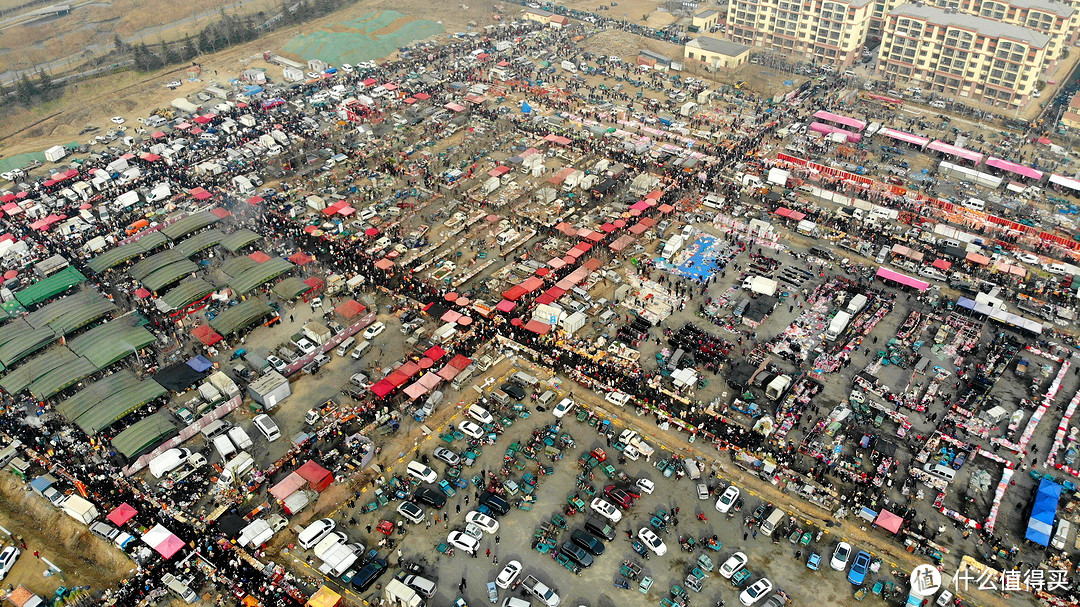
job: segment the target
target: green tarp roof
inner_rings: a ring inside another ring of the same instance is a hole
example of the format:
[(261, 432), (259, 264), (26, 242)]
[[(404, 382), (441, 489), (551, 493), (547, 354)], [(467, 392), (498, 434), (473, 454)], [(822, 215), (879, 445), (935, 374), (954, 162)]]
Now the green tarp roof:
[(224, 237), (219, 243), (223, 248), (231, 253), (235, 253), (236, 251), (245, 247), (261, 239), (263, 237), (246, 228), (236, 231)]
[(97, 368), (101, 369), (155, 342), (155, 337), (151, 332), (131, 318), (123, 317), (100, 325), (69, 341), (69, 348), (75, 353), (91, 361)]
[(97, 366), (85, 358), (79, 357), (70, 362), (44, 374), (30, 384), (27, 389), (36, 400), (43, 400), (53, 396), (62, 390), (88, 377), (99, 370)]
[(160, 230), (165, 236), (174, 241), (178, 240), (190, 234), (214, 223), (221, 219), (209, 211), (202, 211), (183, 218), (170, 225), (165, 227)]
[(4, 318), (15, 317), (20, 315), (26, 312), (26, 310), (16, 299), (12, 299), (0, 304), (0, 308), (5, 312)]
[(217, 244), (224, 238), (224, 234), (219, 230), (214, 229), (205, 231), (190, 237), (179, 243), (176, 247), (184, 256), (189, 257), (199, 252)]
[(290, 301), (305, 292), (313, 288), (304, 283), (304, 279), (297, 277), (289, 277), (279, 282), (273, 287), (272, 292), (285, 301)]
[(261, 285), (293, 269), (293, 264), (283, 258), (275, 257), (248, 269), (230, 281), (229, 285), (236, 293), (244, 294)]
[(70, 421), (76, 421), (99, 403), (115, 394), (135, 386), (140, 382), (131, 370), (125, 369), (103, 378), (82, 389), (71, 397), (61, 402), (57, 407), (57, 411)]
[(168, 239), (159, 231), (143, 232), (144, 235), (136, 241), (107, 251), (90, 261), (88, 265), (92, 271), (99, 273), (146, 253), (164, 244)]
[(0, 363), (5, 368), (10, 368), (18, 361), (28, 356), (57, 339), (57, 335), (50, 327), (34, 328), (24, 319), (18, 319), (0, 327)]
[(0, 388), (12, 395), (22, 391), (33, 382), (53, 370), (65, 365), (70, 364), (77, 358), (76, 354), (66, 347), (60, 346), (51, 349), (33, 358), (26, 361), (15, 369), (9, 372), (0, 379)]
[(222, 336), (227, 336), (256, 322), (273, 312), (272, 308), (268, 304), (257, 298), (251, 298), (234, 306), (228, 308), (210, 321), (211, 327)]
[(112, 444), (117, 451), (129, 460), (139, 456), (162, 439), (176, 432), (176, 428), (163, 411), (159, 411), (135, 423), (116, 435), (112, 440)]
[(92, 436), (107, 428), (135, 409), (161, 396), (167, 394), (167, 390), (155, 381), (151, 380), (146, 380), (140, 382), (136, 385), (113, 394), (102, 401), (79, 418), (76, 423), (83, 431)]
[(59, 335), (65, 335), (103, 316), (116, 309), (115, 305), (106, 298), (91, 290), (85, 290), (55, 301), (24, 317), (33, 328), (50, 327)]
[(186, 259), (181, 260), (167, 265), (155, 271), (146, 277), (141, 281), (144, 287), (151, 291), (156, 291), (177, 281), (185, 275), (198, 271), (198, 266), (194, 263)]
[(170, 264), (187, 258), (186, 256), (174, 248), (169, 248), (154, 254), (132, 265), (128, 270), (128, 274), (140, 281), (155, 271)]
[(220, 268), (221, 272), (231, 279), (237, 277), (245, 271), (258, 264), (255, 260), (248, 256), (240, 256), (238, 257), (232, 257), (224, 261)]
[(73, 267), (70, 266), (61, 271), (35, 283), (24, 289), (15, 293), (15, 297), (23, 307), (29, 307), (55, 296), (86, 280), (86, 277)]
[(162, 299), (172, 310), (181, 309), (194, 302), (204, 297), (214, 291), (214, 287), (204, 280), (200, 278), (189, 278), (184, 280), (166, 293)]

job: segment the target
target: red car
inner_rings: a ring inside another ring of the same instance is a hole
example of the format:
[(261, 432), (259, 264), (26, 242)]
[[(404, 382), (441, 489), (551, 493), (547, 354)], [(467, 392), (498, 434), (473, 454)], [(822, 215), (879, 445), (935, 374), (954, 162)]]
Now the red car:
[(613, 503), (617, 506), (625, 510), (627, 510), (631, 508), (633, 504), (633, 499), (625, 490), (618, 488), (614, 485), (609, 485), (604, 488), (604, 495)]

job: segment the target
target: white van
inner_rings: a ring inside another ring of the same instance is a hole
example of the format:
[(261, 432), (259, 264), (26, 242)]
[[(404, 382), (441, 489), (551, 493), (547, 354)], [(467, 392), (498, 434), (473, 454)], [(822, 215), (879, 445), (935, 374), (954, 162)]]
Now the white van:
[(973, 197), (965, 199), (962, 205), (967, 208), (978, 211), (982, 211), (986, 209), (986, 204), (983, 200)]
[(359, 360), (364, 353), (370, 348), (370, 343), (367, 341), (362, 341), (352, 350), (351, 357), (355, 360)]
[(760, 526), (761, 532), (770, 537), (787, 514), (780, 508), (775, 508)]
[(327, 518), (318, 520), (314, 522), (298, 534), (297, 541), (302, 548), (306, 549), (310, 549), (314, 546), (333, 530), (337, 523), (332, 519)]
[(251, 470), (254, 466), (254, 461), (250, 454), (246, 452), (241, 452), (226, 463), (220, 476), (219, 481), (227, 484), (231, 483), (235, 480), (241, 478)]
[(1064, 550), (1071, 530), (1071, 524), (1068, 520), (1060, 519), (1057, 524), (1057, 528), (1054, 535), (1051, 540), (1051, 546), (1058, 550)]
[(515, 230), (511, 229), (505, 231), (501, 233), (497, 236), (497, 244), (500, 246), (504, 246), (518, 237), (518, 234)]
[(923, 470), (931, 475), (947, 482), (952, 482), (956, 475), (956, 471), (950, 467), (934, 462), (929, 462), (924, 465)]
[(336, 351), (337, 355), (342, 357), (345, 356), (356, 342), (355, 337), (349, 337), (340, 343)]
[(166, 587), (177, 596), (181, 598), (185, 603), (190, 604), (194, 603), (199, 597), (188, 585), (170, 573), (167, 573), (162, 576), (162, 581)]
[(223, 462), (228, 460), (232, 455), (236, 453), (236, 449), (229, 437), (222, 435), (214, 438), (212, 442), (215, 449), (222, 459)]
[(539, 384), (539, 379), (527, 373), (519, 371), (513, 374), (510, 380), (531, 388)]
[(557, 398), (557, 394), (551, 390), (547, 390), (538, 397), (537, 401), (539, 405), (546, 407), (556, 398)]
[(476, 404), (471, 404), (466, 413), (474, 420), (481, 424), (490, 424), (494, 422), (493, 416), (483, 407)]
[(250, 448), (253, 443), (251, 439), (245, 431), (241, 427), (237, 426), (230, 429), (227, 434), (231, 440), (239, 450), (245, 450)]
[(191, 450), (175, 448), (166, 451), (160, 454), (151, 460), (148, 467), (151, 473), (155, 478), (159, 478), (183, 464), (191, 454)]
[(260, 414), (254, 418), (253, 422), (256, 429), (265, 436), (268, 442), (273, 442), (281, 438), (280, 429), (270, 416), (265, 414)]
[(211, 422), (200, 431), (206, 440), (210, 441), (214, 438), (228, 431), (231, 426), (230, 423), (220, 419)]
[(429, 483), (433, 483), (438, 477), (437, 473), (429, 467), (418, 461), (413, 460), (407, 466), (407, 473), (411, 476), (423, 482)]

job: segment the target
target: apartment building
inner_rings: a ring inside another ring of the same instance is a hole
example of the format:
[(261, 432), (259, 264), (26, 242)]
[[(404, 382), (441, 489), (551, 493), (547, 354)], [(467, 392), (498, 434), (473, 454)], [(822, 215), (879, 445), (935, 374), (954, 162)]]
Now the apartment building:
[(998, 107), (1016, 108), (1036, 89), (1036, 85), (1045, 68), (1050, 36), (1040, 31), (986, 17), (928, 5), (903, 4), (889, 11), (884, 24), (878, 60), (878, 72), (886, 78), (919, 85), (927, 91)]
[(769, 49), (784, 55), (809, 57), (820, 63), (850, 66), (860, 58), (862, 47), (867, 37), (874, 4), (872, 0), (808, 0), (804, 2), (784, 0), (729, 0), (727, 17), (728, 33), (731, 40), (737, 43)]
[[(1053, 62), (1060, 59), (1069, 46), (1076, 42), (1080, 27), (1080, 11), (1077, 0), (923, 0), (923, 4), (956, 11), (1040, 31), (1050, 38), (1046, 53), (1047, 69), (1053, 68)], [(887, 15), (902, 4), (909, 3), (911, 0), (876, 0), (873, 8), (870, 25), (871, 35), (881, 36)]]

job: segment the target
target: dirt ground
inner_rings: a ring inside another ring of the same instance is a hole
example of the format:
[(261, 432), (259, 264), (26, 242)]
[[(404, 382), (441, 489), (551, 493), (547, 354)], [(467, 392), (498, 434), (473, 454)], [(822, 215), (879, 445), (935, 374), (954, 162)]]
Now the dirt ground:
[[(617, 0), (614, 7), (611, 2), (603, 0), (565, 0), (557, 3), (568, 8), (579, 10), (587, 10), (603, 15), (658, 28), (662, 28), (678, 19), (665, 11), (658, 10), (660, 3), (656, 0)], [(598, 10), (601, 6), (606, 6), (606, 9)], [(643, 16), (647, 16), (646, 20), (642, 20)]]
[[(277, 50), (294, 36), (329, 27), (338, 22), (357, 18), (373, 10), (395, 10), (416, 18), (436, 20), (443, 24), (447, 35), (464, 30), (470, 22), (480, 25), (493, 24), (493, 1), (469, 2), (466, 10), (456, 3), (431, 4), (423, 0), (373, 0), (361, 2), (327, 17), (298, 27), (275, 32), (250, 43), (197, 58), (203, 69), (202, 82), (189, 82), (184, 79), (186, 66), (181, 65), (151, 73), (127, 72), (94, 79), (68, 88), (61, 99), (34, 108), (11, 111), (0, 118), (0, 139), (6, 156), (45, 149), (53, 145), (85, 140), (89, 137), (77, 135), (87, 124), (110, 129), (109, 117), (120, 115), (132, 123), (136, 117), (149, 115), (155, 108), (168, 106), (171, 100), (202, 89), (214, 78), (223, 83), (248, 67), (267, 67), (261, 56), (264, 50)], [(170, 90), (162, 85), (173, 79), (183, 80), (182, 88)], [(506, 7), (509, 14), (514, 14), (514, 4)]]
[[(58, 586), (88, 585), (97, 590), (113, 586), (134, 567), (134, 563), (116, 547), (91, 533), (88, 529), (49, 504), (42, 497), (23, 489), (24, 484), (12, 475), (5, 473), (0, 476), (0, 526), (17, 536), (21, 536), (27, 545), (10, 574), (2, 582), (15, 586), (22, 584), (42, 597), (51, 597)], [(32, 554), (35, 550), (40, 552), (41, 556), (63, 570), (63, 574), (46, 577), (42, 574), (50, 567)], [(15, 541), (5, 534), (0, 534), (4, 545), (11, 545)]]

